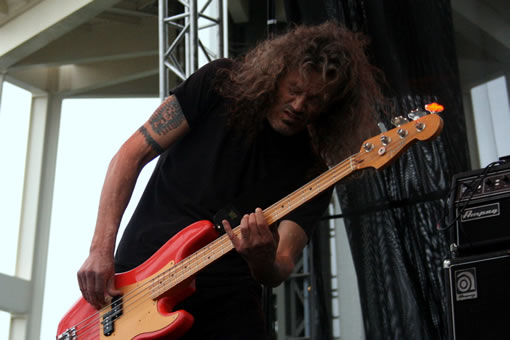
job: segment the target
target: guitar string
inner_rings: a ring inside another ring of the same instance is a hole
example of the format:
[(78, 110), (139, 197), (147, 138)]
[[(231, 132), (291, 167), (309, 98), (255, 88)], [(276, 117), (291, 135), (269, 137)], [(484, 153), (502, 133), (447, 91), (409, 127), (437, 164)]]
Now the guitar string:
[[(198, 254), (196, 252), (179, 262), (179, 266), (173, 266), (167, 270), (146, 281), (145, 283), (134, 289), (123, 297), (123, 301), (119, 305), (124, 304), (123, 308), (128, 309), (128, 302), (134, 303), (133, 298), (136, 298), (139, 293), (145, 293), (146, 287), (148, 285), (154, 285), (155, 282), (160, 281), (162, 277), (166, 276), (171, 277), (170, 282), (164, 279), (159, 284), (164, 283), (163, 289), (159, 289), (162, 293), (166, 291), (170, 288), (180, 283), (189, 277), (185, 275), (189, 272), (188, 268), (190, 263), (193, 263)], [(106, 307), (85, 319), (81, 323), (88, 320), (91, 321), (87, 324), (83, 325), (80, 329), (82, 330), (98, 324), (96, 321), (102, 317), (101, 312), (107, 310), (111, 305)], [(337, 164), (334, 168), (330, 169), (334, 171), (342, 168), (351, 168), (350, 162), (353, 156)], [(205, 247), (213, 250), (213, 252), (217, 250), (215, 246), (219, 244), (220, 249), (224, 249), (224, 244), (221, 243), (222, 236)], [(265, 210), (271, 210), (271, 208), (278, 205), (278, 201), (277, 203)], [(176, 276), (176, 283), (172, 282), (172, 278)], [(97, 316), (96, 320), (90, 320), (93, 316)], [(209, 256), (209, 260), (212, 257), (221, 257), (221, 255), (215, 256)], [(230, 241), (227, 237), (223, 237), (227, 242)], [(315, 180), (320, 180), (321, 175)], [(148, 294), (154, 295), (149, 290)], [(168, 289), (164, 288), (170, 284)], [(80, 326), (79, 322), (75, 327)], [(175, 273), (170, 274), (170, 270)], [(159, 293), (156, 297), (162, 294), (155, 290)], [(236, 230), (238, 227), (233, 230), (238, 233)], [(224, 254), (224, 250), (222, 250), (222, 255)], [(275, 214), (278, 216), (279, 212)], [(327, 171), (323, 175), (328, 173)], [(179, 269), (182, 269), (179, 273)], [(145, 296), (140, 297), (144, 298)]]
[[(185, 266), (185, 269), (181, 272), (180, 276), (184, 275), (184, 279), (183, 279), (177, 283), (179, 283), (193, 275), (196, 271), (192, 271), (196, 268), (193, 268), (193, 262), (192, 265), (188, 267), (189, 266)], [(350, 164), (345, 163), (343, 167), (344, 169), (346, 165), (351, 167), (350, 171), (349, 168), (347, 172), (349, 174), (359, 167), (354, 168), (351, 162)], [(168, 288), (164, 285), (163, 284), (160, 290), (159, 295), (160, 295), (169, 290), (172, 286), (168, 287)], [(333, 174), (333, 178), (334, 177), (339, 175), (333, 171), (326, 174), (329, 176), (322, 176), (323, 178), (321, 179), (327, 179), (325, 180), (329, 181), (331, 180), (325, 177), (330, 177), (329, 175)], [(221, 256), (226, 252), (232, 249), (233, 247), (231, 243), (227, 241), (229, 246), (227, 250), (223, 250)], [(387, 152), (393, 152), (394, 150), (395, 143), (391, 145), (391, 146), (387, 148)], [(348, 161), (352, 162), (353, 159), (357, 161), (359, 161), (359, 159), (358, 159), (353, 156), (352, 155)], [(400, 140), (398, 144), (402, 145), (403, 144), (407, 144), (408, 142), (404, 140)], [(372, 153), (368, 156), (380, 157), (384, 155), (374, 155), (374, 153)], [(399, 154), (397, 153), (391, 154), (389, 158), (394, 157)], [(310, 196), (312, 197), (315, 196), (319, 190), (314, 190), (314, 194)], [(279, 219), (279, 214), (277, 211), (276, 214), (275, 220)], [(366, 157), (362, 157), (362, 161), (368, 160), (370, 158)], [(198, 263), (200, 264), (195, 264), (195, 266), (200, 267), (205, 265)], [(304, 190), (299, 190), (298, 193), (302, 194)], [(314, 183), (320, 182), (320, 178), (319, 180), (314, 180)], [(339, 179), (335, 179), (332, 183), (336, 183)], [(192, 275), (188, 275), (188, 274), (191, 270)], [(292, 200), (292, 198), (285, 198), (288, 200)], [(272, 217), (270, 212), (268, 217)], [(296, 207), (290, 207), (289, 208), (293, 209)], [(329, 187), (330, 184), (325, 187)], [(277, 202), (276, 206), (279, 205)], [(320, 188), (320, 185), (317, 187)], [(306, 199), (309, 200), (310, 198)], [(163, 280), (162, 282), (159, 283), (163, 283)], [(171, 280), (170, 283), (172, 283)], [(342, 167), (337, 167), (340, 168)]]
[[(286, 198), (287, 201), (293, 200), (292, 196), (301, 195), (305, 194), (305, 196), (313, 196), (307, 198), (306, 201), (312, 198), (315, 194), (311, 195), (309, 191), (305, 190), (311, 187), (313, 190), (313, 184), (316, 184), (313, 192), (322, 191), (320, 189), (322, 185), (321, 182), (331, 182), (331, 176), (334, 179), (333, 184), (339, 180), (335, 179), (340, 175), (349, 174), (357, 168), (352, 164), (353, 160), (356, 161), (356, 155), (354, 155), (331, 169), (332, 171), (325, 173), (306, 185), (300, 190), (298, 190)], [(186, 262), (192, 265), (186, 264), (181, 261), (181, 268), (184, 267), (178, 275), (177, 284), (188, 278), (188, 274), (190, 270), (195, 269), (194, 266), (201, 267), (205, 266), (201, 263), (193, 264), (196, 253), (191, 256), (188, 257)], [(148, 284), (152, 283), (156, 281), (161, 281), (160, 286), (157, 296), (167, 291), (176, 284), (171, 280), (164, 280), (164, 276), (169, 276), (166, 271), (159, 274), (154, 278), (145, 282)], [(279, 208), (281, 203), (277, 201), (277, 203), (265, 210), (269, 212), (267, 217), (272, 217), (273, 214), (276, 221), (280, 216)], [(222, 254), (229, 250), (233, 249), (232, 245), (228, 250), (222, 250)], [(128, 302), (134, 302), (127, 299), (125, 300), (126, 308)], [(287, 206), (287, 210), (296, 208), (291, 206)], [(224, 243), (219, 245), (224, 248)], [(276, 212), (272, 213), (271, 210), (276, 210)], [(339, 169), (342, 172), (339, 174)], [(283, 206), (284, 210), (285, 206)], [(161, 280), (162, 276), (163, 280)]]
[[(164, 280), (164, 278), (166, 271), (159, 274), (154, 278), (152, 280), (148, 280), (147, 284), (152, 281), (160, 282), (160, 292), (164, 292), (168, 291), (167, 286), (174, 287), (174, 283), (172, 279), (168, 280)], [(188, 264), (181, 264), (181, 270), (179, 274), (181, 276), (177, 280), (178, 283), (182, 277), (186, 280), (188, 272), (192, 269), (195, 270), (195, 265), (199, 267), (203, 264), (195, 262), (193, 258), (188, 258)], [(132, 303), (129, 303), (130, 310), (135, 307), (137, 307), (133, 305), (138, 301), (131, 301), (134, 299), (127, 299), (125, 303), (126, 305), (124, 310), (122, 311), (129, 314), (128, 307), (128, 301)], [(219, 242), (219, 245), (223, 253), (230, 248), (226, 247), (224, 242)], [(145, 291), (146, 295), (154, 295), (150, 288), (151, 287)], [(95, 327), (89, 331), (92, 331), (97, 328)], [(275, 219), (279, 214), (277, 211)], [(82, 333), (81, 336), (88, 335), (83, 333)], [(94, 324), (100, 327), (98, 323)], [(157, 288), (155, 292), (158, 292)], [(142, 298), (146, 296), (142, 296)]]
[[(353, 159), (357, 160), (354, 155), (339, 164), (330, 170), (335, 170), (335, 168), (345, 168), (345, 166), (349, 167), (351, 169), (347, 169), (347, 174), (349, 174), (353, 172), (358, 167), (354, 168), (352, 162)], [(187, 272), (189, 272), (188, 266), (184, 266), (185, 269), (181, 271), (180, 275), (183, 276), (184, 273), (184, 279), (180, 281), (177, 282), (177, 284), (190, 277), (191, 276), (186, 276)], [(168, 288), (165, 286), (160, 290), (163, 292), (155, 296), (161, 295), (168, 290), (173, 287), (172, 285)], [(311, 182), (316, 183), (321, 181), (321, 176), (323, 177), (322, 180), (325, 177), (329, 177), (331, 176), (323, 176), (321, 175), (317, 178), (313, 181)], [(330, 171), (332, 172), (326, 171), (323, 175), (328, 174), (328, 175), (333, 174), (333, 177), (338, 176), (335, 171)], [(277, 202), (272, 206), (265, 210), (269, 210), (273, 207), (277, 207), (279, 202)], [(147, 281), (146, 284), (153, 283), (157, 280), (153, 279)], [(164, 272), (157, 275), (159, 276), (156, 277), (164, 276), (166, 271)], [(275, 220), (277, 220), (280, 212), (276, 212), (276, 215)], [(286, 197), (287, 201), (292, 199), (288, 197), (292, 195), (292, 194)], [(125, 303), (127, 304), (128, 300), (124, 301), (120, 304)], [(298, 193), (300, 193), (305, 190), (298, 190)], [(343, 178), (343, 176), (339, 179), (334, 181), (333, 183)], [(189, 258), (190, 258), (194, 256), (189, 256), (189, 257), (183, 260), (183, 261)], [(234, 247), (231, 246), (229, 250), (230, 250)], [(400, 144), (404, 144), (402, 140)], [(348, 165), (346, 161), (350, 161)], [(327, 181), (331, 181), (329, 180), (331, 179), (327, 178)], [(307, 188), (307, 185), (305, 185), (304, 188)], [(311, 199), (314, 195), (312, 197), (307, 199), (307, 200)], [(289, 207), (293, 209), (296, 207)], [(171, 279), (170, 280), (170, 284), (172, 284)], [(270, 216), (273, 213), (269, 213)], [(318, 187), (320, 190), (320, 185)], [(221, 256), (226, 252), (223, 252), (223, 253)], [(141, 287), (137, 287), (136, 289), (137, 289)], [(186, 261), (189, 262), (193, 262), (191, 261)], [(315, 192), (318, 190), (314, 190)], [(200, 263), (198, 266), (200, 267)], [(161, 284), (163, 281), (159, 283)], [(365, 159), (366, 161), (366, 156)], [(166, 285), (167, 283), (164, 284)], [(127, 310), (127, 305), (126, 308)]]
[[(300, 189), (307, 188), (311, 184), (315, 184), (324, 180), (325, 179), (327, 183), (332, 180), (328, 177), (333, 177), (335, 181), (331, 184), (337, 183), (336, 182), (344, 177), (344, 174), (341, 173), (342, 177), (340, 179), (336, 180), (339, 174), (336, 173), (340, 168), (343, 172), (347, 166), (347, 172), (345, 173), (349, 174), (356, 170), (358, 166), (353, 166), (352, 162), (353, 160), (358, 161), (358, 159), (356, 159), (356, 154), (341, 162), (336, 166), (323, 174), (311, 182), (306, 185)], [(179, 275), (182, 277), (184, 276), (184, 279), (178, 280), (177, 284), (190, 277), (185, 275), (191, 270), (187, 268), (189, 266), (184, 266), (184, 268)], [(170, 287), (166, 289), (167, 281), (161, 290), (160, 288), (161, 293), (155, 296), (163, 295), (162, 294), (167, 291), (176, 284), (172, 285), (172, 279), (170, 279)], [(164, 272), (159, 274), (154, 278), (150, 280), (147, 280), (146, 284), (153, 284), (156, 280), (155, 279), (159, 277), (164, 276), (168, 270)], [(303, 190), (299, 190), (290, 195), (289, 195), (284, 199), (288, 201), (292, 200), (291, 196), (296, 196), (292, 194), (302, 194), (304, 190)], [(277, 208), (280, 206), (279, 201), (272, 206), (265, 210), (270, 210), (273, 208)], [(181, 263), (186, 259), (195, 260), (191, 257), (196, 257), (195, 253), (180, 262)], [(277, 211), (275, 214), (275, 221), (279, 218), (280, 213)], [(127, 302), (130, 300), (123, 300), (120, 304), (126, 304), (126, 310), (127, 308)], [(316, 188), (320, 189), (320, 183)], [(315, 196), (315, 195), (307, 199), (307, 201)], [(269, 218), (273, 213), (269, 212)], [(138, 287), (134, 290), (136, 290), (143, 287)], [(132, 295), (133, 291), (127, 294)], [(229, 250), (230, 250), (234, 247), (232, 245)], [(367, 160), (365, 156), (363, 161)], [(296, 207), (287, 207), (293, 209)], [(160, 285), (164, 282), (161, 280)], [(224, 253), (223, 254), (217, 257), (221, 257)], [(188, 262), (194, 262), (192, 261), (185, 261)], [(323, 176), (327, 174), (329, 176)], [(315, 189), (314, 192), (318, 192)], [(371, 153), (370, 155), (376, 153)], [(398, 144), (402, 144), (402, 142)], [(200, 267), (200, 263), (198, 266)], [(377, 156), (382, 157), (378, 155)]]
[[(181, 271), (180, 275), (183, 276), (184, 276), (184, 280), (190, 277), (188, 274), (187, 276), (188, 272), (192, 269), (196, 269), (191, 266), (191, 268), (187, 268), (190, 266), (185, 266), (183, 270)], [(171, 279), (170, 280), (170, 287), (168, 288), (166, 288), (167, 283), (165, 283), (160, 291), (161, 291), (161, 293), (155, 296), (163, 295), (162, 294), (167, 291), (172, 287), (173, 287)], [(347, 174), (349, 174), (353, 172), (354, 170), (352, 163), (348, 164), (344, 164), (344, 165), (348, 165), (350, 168), (351, 169), (347, 169)], [(231, 245), (227, 250), (223, 250), (222, 253), (223, 254), (233, 248)], [(276, 215), (275, 220), (277, 220), (279, 215), (279, 212), (276, 212)], [(349, 160), (349, 162), (352, 162), (354, 156), (351, 156)], [(338, 174), (334, 173), (333, 172), (333, 177), (338, 176)], [(314, 183), (320, 182), (320, 180), (318, 177), (318, 181), (314, 181)], [(339, 180), (334, 179), (333, 183), (335, 183)], [(331, 180), (332, 179), (328, 178), (327, 181), (327, 182)], [(148, 280), (148, 282), (151, 281), (157, 281), (153, 279), (154, 280)], [(195, 273), (197, 271), (192, 271), (192, 273)], [(160, 274), (159, 274), (158, 276), (165, 276)], [(160, 285), (164, 282), (162, 281), (161, 280)], [(126, 308), (126, 313), (128, 312), (127, 309), (127, 305)], [(320, 190), (320, 185), (316, 188), (319, 188)], [(278, 204), (275, 204), (275, 206), (278, 206)], [(293, 209), (295, 208), (293, 207), (289, 207)], [(198, 267), (200, 267), (200, 264), (198, 264)], [(306, 199), (309, 200), (310, 198)], [(331, 176), (326, 176), (329, 177), (330, 177)], [(330, 185), (326, 186), (329, 187), (329, 186)], [(271, 213), (268, 214), (271, 215)], [(164, 274), (164, 273), (165, 272), (161, 273)], [(305, 188), (307, 187), (306, 185)], [(302, 191), (304, 190), (299, 190)], [(302, 192), (297, 192), (300, 193)], [(292, 199), (287, 199), (290, 200)], [(223, 244), (222, 247), (224, 246)]]
[[(397, 149), (401, 149), (401, 145), (409, 143), (415, 139), (408, 138), (412, 136), (405, 136), (410, 140), (401, 139), (398, 143), (394, 143), (387, 146), (385, 154), (379, 155), (374, 152), (366, 153), (362, 153), (361, 155), (370, 157), (362, 157), (363, 159), (359, 163), (358, 154), (355, 154), (341, 162), (304, 186), (286, 197), (282, 200), (291, 201), (296, 194), (301, 195), (305, 194), (306, 189), (314, 189), (308, 187), (312, 184), (318, 184), (317, 189), (320, 189), (321, 185), (318, 182), (324, 182), (329, 183), (332, 176), (335, 180), (322, 190), (312, 190), (313, 195), (304, 199), (303, 197), (303, 202), (295, 206), (287, 206), (287, 209), (294, 209), (303, 203), (309, 200), (330, 186), (359, 168), (356, 166), (363, 161), (372, 160), (368, 158), (380, 158), (386, 155), (386, 153), (394, 151), (395, 146), (398, 146)], [(212, 248), (215, 244), (221, 242), (214, 242), (223, 239), (220, 237), (206, 246), (177, 263), (181, 265), (179, 269), (177, 264), (159, 274), (155, 277), (146, 281), (145, 283), (126, 294), (126, 300), (123, 299), (118, 305), (124, 304), (127, 311), (128, 307), (127, 302), (135, 302), (127, 298), (132, 294), (131, 299), (144, 292), (144, 286), (149, 285), (153, 285), (163, 276), (169, 276), (170, 270), (176, 272), (186, 263), (195, 261), (195, 257), (199, 257), (199, 252), (205, 248)], [(192, 268), (188, 269), (189, 265), (185, 265), (181, 273), (173, 273), (172, 278), (177, 274), (177, 281), (174, 285), (171, 278), (165, 281), (161, 281), (159, 285), (164, 287), (155, 291), (159, 293), (154, 297), (156, 298), (178, 284), (191, 277), (196, 271), (192, 271), (191, 275), (186, 276)], [(274, 217), (271, 215), (275, 214), (275, 221), (279, 218), (280, 212), (279, 213), (280, 207), (285, 210), (285, 205), (281, 206), (281, 200), (266, 209), (268, 217)], [(105, 310), (113, 304), (110, 304), (99, 311), (78, 323), (75, 327), (87, 320), (99, 314), (99, 319), (102, 317), (101, 312)], [(230, 249), (226, 250), (226, 252), (234, 248), (233, 247), (230, 242)], [(226, 253), (224, 252), (217, 257), (219, 258)], [(96, 324), (97, 318), (96, 320), (90, 320)], [(356, 161), (357, 163), (353, 165), (352, 161)], [(86, 328), (87, 324), (80, 328)], [(155, 294), (149, 292), (150, 296)], [(345, 173), (338, 171), (339, 170), (345, 171)], [(235, 233), (238, 227), (234, 228)], [(228, 241), (229, 241), (227, 237), (223, 238)], [(341, 177), (337, 179), (335, 178), (341, 175)], [(271, 212), (271, 210), (276, 210), (276, 212)], [(169, 284), (171, 285), (167, 288), (165, 287)], [(200, 263), (196, 266), (201, 267)], [(222, 247), (225, 245), (221, 244), (219, 245)], [(284, 211), (284, 215), (288, 213)], [(202, 266), (199, 270), (206, 266)], [(389, 156), (394, 158), (394, 155)], [(211, 256), (207, 258), (210, 260)], [(144, 298), (145, 296), (140, 297)]]

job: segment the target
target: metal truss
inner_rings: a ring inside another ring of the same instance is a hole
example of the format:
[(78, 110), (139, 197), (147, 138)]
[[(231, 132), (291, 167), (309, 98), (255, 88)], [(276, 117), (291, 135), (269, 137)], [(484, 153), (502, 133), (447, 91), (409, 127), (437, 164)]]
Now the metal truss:
[(276, 340), (300, 340), (311, 339), (311, 313), (311, 301), (310, 297), (311, 281), (309, 249), (308, 246), (304, 248), (301, 258), (297, 262), (293, 274), (280, 286), (276, 290), (276, 302), (277, 325)]
[[(167, 0), (159, 0), (159, 22), (160, 98), (164, 99), (168, 94), (170, 85), (170, 74), (176, 75), (179, 81), (184, 80), (197, 70), (200, 62), (199, 58), (205, 57), (204, 62), (227, 56), (227, 5), (227, 0), (181, 0), (177, 1)], [(215, 37), (207, 37), (203, 34), (206, 30), (210, 31), (216, 29), (217, 33)]]
[(276, 297), (276, 316), (274, 340), (305, 340), (322, 339), (330, 336), (334, 339), (340, 339), (340, 330), (338, 310), (338, 281), (335, 257), (336, 253), (334, 246), (336, 236), (336, 227), (334, 221), (323, 221), (316, 231), (312, 242), (305, 247), (300, 258), (296, 263), (294, 271), (290, 277), (281, 285), (274, 290)]
[(290, 310), (286, 311), (290, 317), (287, 321), (289, 326), (287, 335), (292, 339), (310, 339), (311, 331), (311, 303), (310, 294), (312, 278), (310, 271), (310, 262), (309, 249), (307, 246), (303, 251), (301, 260), (299, 262), (295, 272), (291, 276), (286, 285)]

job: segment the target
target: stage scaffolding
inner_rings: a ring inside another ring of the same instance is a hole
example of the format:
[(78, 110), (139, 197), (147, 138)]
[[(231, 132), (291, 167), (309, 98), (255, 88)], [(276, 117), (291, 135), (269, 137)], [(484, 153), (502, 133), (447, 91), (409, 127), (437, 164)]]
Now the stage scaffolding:
[(162, 101), (168, 94), (171, 84), (172, 77), (177, 77), (176, 82), (181, 82), (198, 69), (200, 65), (212, 60), (228, 56), (228, 43), (227, 0), (181, 0), (177, 1), (159, 0), (159, 57), (160, 79), (160, 97)]

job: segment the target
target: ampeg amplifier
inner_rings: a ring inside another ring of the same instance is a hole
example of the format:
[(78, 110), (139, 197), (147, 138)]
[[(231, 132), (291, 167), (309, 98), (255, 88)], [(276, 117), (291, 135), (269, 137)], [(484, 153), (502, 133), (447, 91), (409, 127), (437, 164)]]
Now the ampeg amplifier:
[(454, 221), (450, 235), (452, 247), (461, 255), (478, 254), (484, 252), (510, 248), (510, 162), (505, 162), (500, 165), (458, 174), (454, 176), (452, 184), (454, 188), (450, 197), (449, 204), (450, 209), (449, 216), (450, 221)]
[(492, 253), (448, 260), (444, 261), (444, 271), (446, 280), (448, 304), (448, 320), (449, 340), (479, 340), (484, 339), (497, 340), (510, 339), (510, 256), (508, 250)]

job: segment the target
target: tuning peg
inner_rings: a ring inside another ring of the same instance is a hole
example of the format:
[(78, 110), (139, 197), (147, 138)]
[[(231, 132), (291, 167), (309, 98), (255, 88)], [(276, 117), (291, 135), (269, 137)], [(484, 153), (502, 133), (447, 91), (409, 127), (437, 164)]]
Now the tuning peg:
[(409, 119), (414, 120), (416, 120), (428, 114), (426, 112), (422, 110), (417, 109), (415, 110), (410, 111), (408, 115)]
[(384, 123), (382, 122), (378, 122), (377, 124), (381, 133), (387, 132), (387, 129)]
[(431, 113), (438, 113), (443, 111), (445, 107), (437, 103), (434, 102), (426, 105), (425, 106), (425, 110)]
[(391, 124), (396, 127), (400, 126), (410, 121), (406, 118), (402, 116), (397, 116), (399, 117), (393, 117), (391, 120)]

